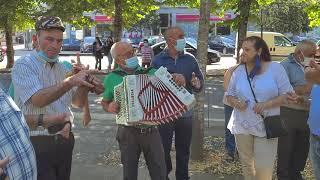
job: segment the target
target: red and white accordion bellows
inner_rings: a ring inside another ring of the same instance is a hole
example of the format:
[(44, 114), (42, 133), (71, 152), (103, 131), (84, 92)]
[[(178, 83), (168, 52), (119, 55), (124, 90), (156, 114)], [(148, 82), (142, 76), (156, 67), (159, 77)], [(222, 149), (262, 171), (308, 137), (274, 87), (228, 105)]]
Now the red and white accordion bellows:
[(116, 123), (125, 125), (138, 123), (145, 124), (163, 124), (178, 118), (185, 112), (192, 108), (195, 102), (194, 95), (190, 94), (184, 87), (177, 86), (171, 75), (166, 68), (162, 67), (156, 71), (154, 76), (144, 74), (136, 75), (128, 75), (123, 78), (123, 82), (114, 88), (115, 99), (120, 105), (120, 111), (116, 117)]

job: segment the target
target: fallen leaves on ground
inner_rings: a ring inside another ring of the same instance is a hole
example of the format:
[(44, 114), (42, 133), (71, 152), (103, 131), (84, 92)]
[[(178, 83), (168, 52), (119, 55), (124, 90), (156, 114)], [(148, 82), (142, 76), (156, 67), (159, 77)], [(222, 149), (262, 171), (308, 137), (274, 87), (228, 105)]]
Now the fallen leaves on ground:
[[(225, 159), (224, 138), (222, 137), (207, 136), (204, 140), (204, 161), (190, 161), (189, 166), (190, 174), (201, 172), (204, 173), (208, 173), (218, 175), (241, 175), (241, 165), (238, 159), (232, 162), (227, 162)], [(111, 166), (121, 166), (120, 153), (119, 149), (115, 148), (108, 153), (104, 155), (104, 163)], [(314, 180), (311, 164), (309, 159), (303, 173), (305, 180)], [(139, 163), (139, 167), (146, 166), (145, 161), (142, 154)], [(171, 151), (172, 163), (175, 167), (175, 151)], [(276, 177), (276, 172), (274, 169), (274, 177)]]

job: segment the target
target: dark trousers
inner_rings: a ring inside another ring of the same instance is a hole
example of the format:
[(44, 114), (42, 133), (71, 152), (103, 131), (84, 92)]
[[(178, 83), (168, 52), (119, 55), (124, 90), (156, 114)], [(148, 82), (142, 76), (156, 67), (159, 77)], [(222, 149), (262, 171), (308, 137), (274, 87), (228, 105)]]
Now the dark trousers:
[(279, 180), (298, 180), (302, 179), (301, 173), (304, 169), (306, 162), (309, 150), (309, 138), (310, 132), (307, 123), (308, 115), (308, 111), (289, 109), (291, 108), (281, 107), (281, 117), (284, 121), (288, 130), (288, 135), (278, 138), (278, 150), (277, 171), (277, 175)]
[(51, 136), (31, 136), (31, 141), (35, 150), (37, 165), (37, 170), (38, 174), (37, 179), (40, 180), (69, 180), (70, 178), (72, 159), (72, 153), (74, 145), (74, 137), (71, 132), (69, 139), (64, 139), (61, 135)]
[(146, 68), (150, 67), (150, 64), (152, 63), (148, 62), (142, 62), (142, 67)]
[(150, 176), (152, 180), (165, 180), (166, 176), (166, 170), (164, 158), (164, 153), (158, 128), (154, 127), (146, 129), (141, 129), (133, 127), (123, 126), (119, 126), (117, 133), (117, 141), (118, 141), (121, 154), (121, 161), (123, 165), (123, 180), (137, 180), (138, 172), (138, 165), (141, 152), (143, 152), (149, 172)]
[(226, 105), (224, 105), (225, 124), (225, 147), (228, 155), (234, 158), (235, 153), (236, 149), (235, 140), (234, 136), (227, 127), (228, 124), (233, 110), (233, 107)]
[(96, 64), (95, 65), (95, 69), (97, 69), (101, 70), (101, 59), (103, 58), (95, 56)]
[(190, 117), (183, 117), (173, 122), (159, 126), (159, 129), (162, 140), (164, 150), (165, 154), (165, 158), (167, 169), (167, 175), (171, 172), (172, 168), (172, 165), (170, 153), (172, 144), (173, 131), (175, 134), (175, 138), (176, 160), (176, 180), (185, 180), (189, 179), (188, 170), (189, 157), (190, 153), (190, 148), (192, 133), (192, 116)]

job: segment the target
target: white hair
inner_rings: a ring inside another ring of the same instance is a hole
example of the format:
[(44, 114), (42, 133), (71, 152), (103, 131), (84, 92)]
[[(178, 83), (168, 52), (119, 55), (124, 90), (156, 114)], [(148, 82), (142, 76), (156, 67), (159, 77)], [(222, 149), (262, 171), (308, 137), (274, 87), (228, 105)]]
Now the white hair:
[(301, 50), (302, 51), (304, 52), (305, 51), (312, 48), (316, 48), (316, 43), (312, 42), (314, 41), (308, 40), (304, 40), (300, 42), (299, 42), (296, 47), (295, 49), (295, 53), (296, 53)]
[(117, 59), (118, 53), (118, 51), (117, 53), (115, 46), (116, 48), (116, 43), (114, 43), (111, 47), (110, 52), (111, 56), (115, 61)]

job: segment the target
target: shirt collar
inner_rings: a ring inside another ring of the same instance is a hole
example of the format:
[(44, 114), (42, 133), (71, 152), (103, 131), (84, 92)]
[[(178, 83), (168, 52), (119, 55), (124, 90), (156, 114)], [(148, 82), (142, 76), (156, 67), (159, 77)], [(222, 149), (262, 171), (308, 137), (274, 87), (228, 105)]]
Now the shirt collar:
[(290, 53), (292, 54), (289, 54), (288, 59), (290, 63), (298, 63), (298, 60), (295, 58), (294, 53)]
[[(36, 49), (32, 50), (32, 53), (37, 61), (41, 62), (44, 66), (44, 67), (49, 66), (51, 67), (51, 64), (46, 61), (38, 55), (38, 53)], [(59, 58), (58, 61), (54, 63), (52, 67), (54, 67), (55, 64), (59, 63)]]
[[(168, 57), (172, 57), (169, 55), (169, 51), (168, 47), (164, 47), (166, 48), (160, 53), (167, 55)], [(178, 56), (176, 57), (180, 58), (179, 57), (184, 55), (185, 53), (185, 51), (180, 51), (182, 52), (178, 52)]]

